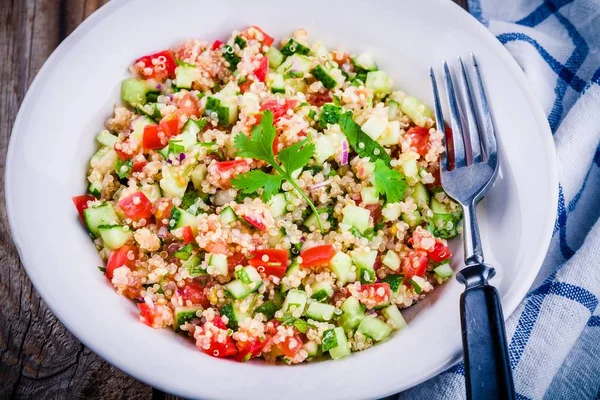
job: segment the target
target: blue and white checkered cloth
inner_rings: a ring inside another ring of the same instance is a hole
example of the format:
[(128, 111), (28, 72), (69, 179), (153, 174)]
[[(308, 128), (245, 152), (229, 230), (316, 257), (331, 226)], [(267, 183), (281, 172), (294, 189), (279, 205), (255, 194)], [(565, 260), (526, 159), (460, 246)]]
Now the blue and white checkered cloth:
[[(530, 292), (506, 323), (509, 340), (509, 353), (518, 399), (600, 399), (600, 206), (600, 0), (469, 0), (469, 8), (472, 14), (490, 29), (514, 57), (526, 74), (547, 114), (557, 151), (560, 184), (557, 217), (550, 249), (539, 275)], [(462, 362), (427, 382), (400, 394), (400, 399), (461, 399), (465, 397), (464, 367)]]

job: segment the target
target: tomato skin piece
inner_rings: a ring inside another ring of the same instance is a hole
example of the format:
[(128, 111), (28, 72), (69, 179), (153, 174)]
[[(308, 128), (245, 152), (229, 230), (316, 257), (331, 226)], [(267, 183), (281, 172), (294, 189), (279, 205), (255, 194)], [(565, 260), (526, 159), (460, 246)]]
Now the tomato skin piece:
[(135, 264), (135, 257), (132, 261), (128, 257), (129, 251), (133, 251), (133, 255), (137, 256), (137, 250), (135, 246), (129, 245), (125, 245), (113, 251), (109, 255), (106, 268), (105, 275), (110, 281), (113, 278), (114, 270), (122, 266), (126, 266), (131, 270)]
[(145, 159), (141, 161), (135, 161), (132, 166), (132, 172), (141, 172), (147, 164), (147, 162)]
[[(171, 52), (167, 50), (166, 50), (144, 56), (137, 59), (134, 64), (135, 68), (142, 77), (146, 79), (155, 79), (162, 81), (173, 75), (177, 66), (174, 58)], [(154, 64), (153, 60), (159, 61), (159, 64)], [(148, 72), (147, 67), (152, 70)]]
[(232, 338), (231, 337), (227, 337), (224, 344), (216, 341), (217, 340), (213, 340), (209, 349), (201, 349), (202, 351), (211, 356), (218, 358), (225, 358), (235, 356), (238, 354), (238, 350)]
[(319, 93), (310, 94), (307, 96), (307, 100), (311, 105), (320, 107), (324, 105), (326, 103), (332, 102), (333, 100), (332, 96), (330, 91), (323, 93), (317, 92)]
[(260, 63), (259, 67), (254, 70), (254, 74), (256, 77), (258, 81), (263, 82), (265, 81), (268, 70), (268, 59), (267, 57), (263, 57), (260, 62)]
[(114, 151), (116, 152), (118, 156), (121, 161), (126, 161), (132, 157), (132, 155), (124, 152), (125, 151), (121, 150), (121, 143), (123, 142), (117, 142), (113, 147)]
[[(297, 105), (297, 100), (286, 100), (284, 104), (280, 104), (278, 100), (267, 100), (262, 104), (260, 109), (261, 111), (270, 110), (272, 113), (274, 118), (274, 122), (278, 121), (281, 118), (286, 115), (288, 110), (293, 108)], [(258, 120), (257, 124), (261, 122)]]
[(336, 253), (336, 252), (331, 243), (326, 245), (322, 245), (309, 248), (305, 250), (301, 251), (300, 256), (302, 259), (302, 267), (308, 268), (320, 266), (327, 265)]
[(442, 243), (436, 241), (436, 243), (432, 249), (428, 252), (429, 259), (436, 263), (440, 263), (450, 258), (451, 254), (449, 248)]
[(256, 39), (255, 34), (250, 35), (249, 32), (249, 28), (253, 28), (261, 33), (263, 37), (262, 42), (263, 44), (267, 46), (271, 46), (274, 42), (274, 38), (267, 34), (259, 27), (255, 25), (252, 25), (252, 26), (246, 29), (241, 35), (248, 39)]
[(142, 302), (137, 304), (139, 310), (139, 314), (145, 324), (151, 327), (152, 327), (154, 319), (154, 310), (147, 304)]
[(406, 281), (414, 276), (418, 276), (422, 277), (426, 271), (428, 260), (427, 253), (421, 250), (410, 250), (404, 259), (403, 258), (401, 267)]
[(421, 156), (425, 156), (429, 150), (430, 146), (429, 141), (429, 129), (422, 127), (415, 126), (410, 128), (406, 133), (406, 136), (410, 138), (411, 145), (410, 146), (412, 150), (418, 152)]
[[(384, 304), (388, 302), (391, 296), (391, 290), (389, 284), (384, 282), (380, 282), (382, 283), (362, 284), (360, 291), (362, 295), (370, 301), (379, 304)], [(384, 293), (383, 295), (378, 293), (382, 288)]]
[(151, 218), (153, 214), (153, 204), (142, 191), (138, 191), (127, 197), (122, 199), (118, 203), (119, 207), (127, 217), (133, 220), (138, 221), (142, 219), (146, 219), (147, 220)]
[(177, 112), (174, 114), (167, 117), (163, 118), (159, 124), (159, 129), (168, 137), (177, 136), (180, 132), (180, 126), (179, 128), (180, 123)]
[[(258, 269), (258, 271), (263, 273), (267, 276), (275, 276), (279, 278), (283, 277), (287, 269), (289, 253), (287, 250), (273, 249), (267, 249), (265, 250), (257, 250), (252, 253), (253, 257), (248, 262), (248, 264)], [(268, 261), (263, 261), (264, 256), (269, 257)]]
[(214, 41), (211, 47), (211, 50), (216, 50), (221, 47), (224, 43), (220, 40), (218, 40), (218, 39)]
[(243, 216), (243, 219), (251, 225), (261, 231), (266, 231), (266, 226), (261, 222), (252, 218), (253, 217), (247, 216)]
[(244, 160), (233, 160), (229, 161), (220, 161), (216, 163), (217, 171), (220, 173), (228, 171), (240, 165), (246, 164), (248, 163)]
[(85, 222), (83, 211), (87, 208), (88, 208), (88, 204), (87, 206), (88, 201), (93, 201), (97, 199), (94, 196), (90, 195), (79, 195), (81, 196), (76, 196), (72, 197), (72, 200), (80, 216), (81, 220)]
[(144, 127), (143, 136), (143, 142), (142, 144), (144, 149), (151, 150), (160, 149), (166, 146), (167, 142), (166, 137), (162, 140), (159, 134), (160, 133), (159, 126), (155, 124), (151, 124)]
[(185, 226), (183, 229), (182, 233), (184, 242), (187, 244), (191, 243), (194, 239), (194, 236), (192, 228), (189, 226)]
[(262, 350), (265, 346), (268, 341), (265, 337), (262, 341), (258, 338), (252, 338), (254, 339), (243, 342), (239, 341), (235, 344), (238, 350), (238, 354), (236, 360), (243, 362), (247, 361), (253, 358), (260, 356)]

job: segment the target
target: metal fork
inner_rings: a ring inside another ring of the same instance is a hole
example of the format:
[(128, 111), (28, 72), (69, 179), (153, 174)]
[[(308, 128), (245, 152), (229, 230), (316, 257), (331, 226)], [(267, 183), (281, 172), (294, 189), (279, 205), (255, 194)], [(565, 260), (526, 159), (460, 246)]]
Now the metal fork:
[(436, 125), (440, 131), (445, 132), (446, 153), (441, 157), (441, 181), (445, 192), (462, 206), (463, 212), (465, 267), (458, 272), (457, 279), (465, 285), (465, 291), (461, 296), (460, 305), (467, 394), (467, 399), (515, 399), (514, 387), (508, 354), (503, 315), (498, 293), (488, 282), (495, 274), (495, 269), (485, 263), (476, 214), (476, 204), (491, 186), (497, 175), (499, 163), (498, 150), (493, 123), (476, 57), (471, 54), (474, 79), (470, 79), (461, 58), (458, 58), (458, 70), (459, 90), (455, 89), (448, 62), (443, 63), (445, 84), (450, 113), (451, 132), (446, 132), (434, 70), (429, 68), (434, 97)]

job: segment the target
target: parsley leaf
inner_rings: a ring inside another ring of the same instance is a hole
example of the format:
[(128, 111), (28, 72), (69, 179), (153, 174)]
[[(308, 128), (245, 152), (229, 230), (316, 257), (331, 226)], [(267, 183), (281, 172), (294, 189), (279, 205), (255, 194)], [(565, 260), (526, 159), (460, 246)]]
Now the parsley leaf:
[(402, 175), (396, 170), (387, 166), (383, 159), (376, 160), (374, 175), (375, 181), (375, 187), (378, 194), (385, 194), (387, 202), (397, 202), (403, 199), (407, 184)]
[(324, 332), (322, 340), (322, 348), (323, 352), (327, 351), (334, 348), (338, 346), (337, 338), (334, 329), (329, 329)]
[(381, 160), (387, 165), (390, 165), (391, 160), (390, 156), (385, 151), (383, 147), (362, 131), (360, 126), (353, 119), (353, 113), (349, 111), (340, 116), (339, 125), (353, 150), (361, 157), (369, 157), (372, 161)]
[(263, 190), (261, 198), (265, 203), (269, 201), (273, 195), (278, 191), (284, 178), (282, 175), (268, 174), (261, 170), (253, 170), (244, 174), (238, 175), (232, 179), (232, 185), (237, 189), (241, 189), (243, 194), (251, 194), (257, 192), (261, 187)]
[[(273, 124), (273, 113), (268, 110), (263, 113), (260, 124), (254, 127), (249, 138), (244, 134), (238, 134), (234, 140), (234, 144), (237, 156), (257, 159), (267, 162), (278, 174), (268, 174), (260, 170), (254, 170), (237, 176), (232, 180), (232, 184), (235, 189), (242, 189), (244, 194), (252, 194), (263, 188), (262, 197), (263, 201), (268, 201), (279, 188), (283, 180), (289, 182), (304, 199), (312, 211), (318, 216), (319, 212), (312, 201), (300, 187), (292, 176), (294, 171), (305, 166), (314, 154), (314, 144), (310, 143), (306, 139), (283, 150), (276, 157), (273, 151), (273, 145), (276, 135), (276, 130)], [(324, 231), (320, 217), (318, 221), (320, 230)]]

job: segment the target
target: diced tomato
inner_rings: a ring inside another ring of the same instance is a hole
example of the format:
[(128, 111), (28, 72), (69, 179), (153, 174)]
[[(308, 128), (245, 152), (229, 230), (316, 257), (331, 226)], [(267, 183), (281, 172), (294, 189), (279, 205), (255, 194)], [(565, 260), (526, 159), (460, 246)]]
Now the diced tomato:
[(185, 226), (183, 229), (182, 233), (184, 242), (187, 244), (191, 243), (194, 239), (194, 236), (192, 228), (189, 226)]
[(152, 307), (146, 303), (139, 303), (136, 305), (138, 305), (140, 316), (143, 320), (143, 322), (149, 326), (152, 326), (155, 318), (154, 311)]
[(228, 265), (228, 269), (231, 274), (234, 271), (236, 266), (239, 265), (245, 266), (247, 258), (241, 253), (234, 253), (234, 254), (227, 257)]
[(430, 146), (429, 141), (429, 129), (422, 127), (415, 126), (410, 128), (406, 133), (406, 136), (410, 138), (411, 144), (410, 146), (412, 150), (418, 153), (422, 156), (425, 156), (429, 150)]
[(288, 258), (289, 254), (287, 250), (271, 249), (264, 250), (256, 250), (252, 253), (253, 257), (247, 262), (252, 266), (256, 267), (259, 272), (263, 272), (267, 276), (271, 275), (280, 278), (285, 274), (287, 268)]
[(180, 122), (177, 113), (164, 118), (160, 123), (159, 126), (160, 131), (164, 132), (167, 137), (170, 137), (178, 135), (180, 131), (180, 126), (179, 128)]
[(210, 303), (204, 294), (203, 287), (197, 283), (191, 280), (187, 280), (186, 284), (182, 290), (182, 298), (184, 302), (189, 301), (195, 305), (201, 305), (206, 308), (206, 307), (210, 307)]
[(240, 91), (242, 94), (246, 92), (250, 89), (250, 87), (253, 82), (252, 80), (247, 80), (242, 83), (239, 84), (239, 87)]
[(289, 109), (293, 109), (297, 104), (297, 100), (286, 100), (284, 104), (280, 104), (279, 100), (266, 100), (261, 106), (261, 111), (270, 110), (273, 114), (274, 120), (275, 122), (285, 115)]
[(82, 221), (84, 221), (84, 216), (83, 212), (88, 206), (88, 202), (96, 200), (95, 196), (89, 195), (79, 195), (81, 196), (76, 196), (72, 197), (72, 200), (79, 214)]
[(117, 203), (119, 207), (127, 217), (135, 221), (140, 221), (138, 220), (144, 219), (148, 220), (153, 214), (153, 204), (142, 191), (138, 191), (129, 196), (124, 198)]
[(451, 257), (451, 252), (447, 246), (440, 242), (436, 242), (432, 250), (431, 249), (428, 253), (429, 258), (434, 262), (439, 263), (446, 260)]
[(143, 137), (143, 148), (150, 150), (156, 149), (160, 149), (166, 146), (168, 140), (164, 135), (162, 139), (159, 134), (160, 130), (159, 129), (159, 125), (154, 124), (144, 126)]
[(282, 342), (277, 345), (286, 357), (292, 358), (303, 348), (303, 343), (301, 339), (298, 334), (294, 334), (294, 335), (290, 337), (286, 337), (286, 339)]
[(220, 315), (216, 315), (218, 316), (215, 316), (212, 322), (214, 325), (220, 329), (227, 329), (227, 328), (226, 324), (223, 321)]
[(254, 29), (262, 34), (262, 43), (267, 46), (271, 46), (274, 42), (274, 38), (264, 32), (260, 27), (256, 26), (253, 25), (245, 30), (245, 31), (241, 33), (241, 37), (242, 36), (248, 39), (256, 39), (260, 41), (260, 40), (254, 32), (250, 32), (250, 28), (254, 28)]
[(238, 354), (238, 350), (232, 338), (227, 336), (224, 343), (218, 342), (215, 336), (212, 340), (211, 345), (209, 349), (200, 349), (205, 353), (218, 358), (223, 358), (235, 356)]
[(138, 161), (134, 161), (132, 167), (132, 172), (141, 172), (146, 165), (147, 165), (147, 161), (145, 159)]
[(183, 96), (177, 101), (177, 108), (184, 114), (188, 116), (194, 116), (199, 117), (200, 113), (198, 105), (198, 101), (197, 97), (190, 93), (188, 93)]
[(388, 302), (391, 296), (391, 291), (390, 287), (388, 283), (382, 282), (384, 283), (362, 284), (360, 290), (363, 303), (368, 303), (372, 305), (377, 305), (384, 304)]
[(253, 338), (245, 342), (239, 341), (236, 344), (239, 353), (236, 359), (244, 362), (249, 360), (252, 358), (257, 357), (261, 354), (262, 350), (265, 346), (269, 339), (263, 338), (262, 340), (258, 338)]
[(263, 82), (265, 81), (268, 70), (268, 59), (267, 57), (263, 57), (260, 62), (260, 63), (259, 67), (254, 70), (254, 74), (256, 77), (258, 81)]
[(212, 51), (216, 50), (221, 47), (224, 43), (220, 40), (215, 40), (212, 45), (211, 48)]
[(219, 173), (223, 173), (224, 172), (229, 171), (234, 168), (241, 165), (247, 164), (248, 163), (244, 160), (233, 160), (229, 161), (223, 161), (217, 162), (216, 166)]
[(279, 151), (279, 135), (277, 131), (272, 145), (272, 150), (275, 156), (276, 155), (277, 155)]
[(327, 103), (334, 101), (331, 95), (331, 92), (328, 91), (324, 93), (319, 92), (310, 94), (307, 96), (307, 100), (311, 105), (320, 107)]
[(375, 225), (376, 225), (381, 221), (382, 217), (382, 209), (380, 204), (370, 204), (368, 205), (364, 205), (365, 209), (369, 210), (370, 213)]
[(266, 226), (260, 221), (250, 216), (243, 216), (243, 219), (251, 225), (261, 231), (266, 231)]
[(335, 254), (335, 250), (331, 244), (326, 244), (328, 245), (323, 245), (312, 247), (302, 251), (299, 256), (302, 258), (302, 266), (307, 268), (320, 266), (328, 264)]
[(136, 60), (134, 65), (139, 74), (146, 79), (152, 78), (161, 81), (173, 75), (177, 66), (174, 58), (171, 52), (167, 50), (144, 56)]
[(168, 199), (162, 199), (158, 200), (155, 205), (154, 210), (154, 214), (157, 226), (159, 228), (168, 224), (168, 221), (164, 222), (164, 220), (170, 219), (173, 206), (172, 202)]
[(122, 142), (117, 142), (113, 147), (118, 156), (121, 161), (125, 161), (131, 158), (132, 156), (132, 154), (127, 153), (122, 150)]
[(109, 256), (107, 263), (105, 274), (108, 279), (112, 281), (114, 270), (122, 266), (126, 266), (131, 269), (132, 269), (135, 264), (135, 257), (133, 260), (129, 259), (128, 254), (131, 250), (133, 252), (134, 256), (137, 255), (137, 250), (134, 246), (130, 245), (125, 245), (112, 251)]
[(402, 259), (402, 271), (406, 281), (414, 276), (423, 276), (426, 271), (428, 260), (427, 253), (421, 250), (410, 250), (406, 256), (406, 257)]

